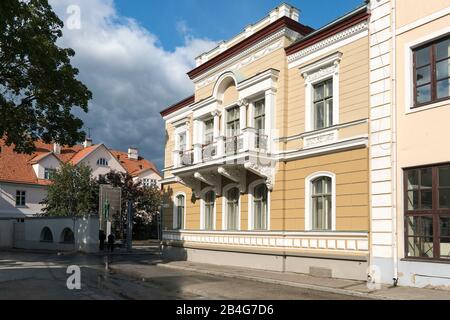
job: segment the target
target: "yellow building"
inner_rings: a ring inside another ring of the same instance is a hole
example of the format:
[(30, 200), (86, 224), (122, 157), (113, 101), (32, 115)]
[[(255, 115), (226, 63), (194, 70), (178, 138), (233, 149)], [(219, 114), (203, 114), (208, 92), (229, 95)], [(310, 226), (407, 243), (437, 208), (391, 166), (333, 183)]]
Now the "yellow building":
[(299, 10), (283, 3), (257, 23), (250, 25), (240, 34), (198, 57), (196, 68), (188, 73), (195, 86), (194, 95), (160, 112), (166, 123), (166, 137), (164, 178), (162, 182), (165, 198), (163, 217), (163, 234), (165, 253), (170, 257), (192, 261), (366, 280), (369, 252), (369, 113), (370, 109), (369, 74), (369, 14), (366, 4), (317, 30), (301, 24)]

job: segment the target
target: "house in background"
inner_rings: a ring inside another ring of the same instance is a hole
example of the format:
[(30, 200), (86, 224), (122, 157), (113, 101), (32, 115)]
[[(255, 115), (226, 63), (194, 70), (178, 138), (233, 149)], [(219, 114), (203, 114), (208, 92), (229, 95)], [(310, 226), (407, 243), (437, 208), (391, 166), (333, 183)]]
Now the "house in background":
[(126, 152), (111, 150), (103, 144), (93, 144), (89, 138), (81, 145), (76, 145), (72, 147), (61, 146), (57, 144), (47, 144), (37, 141), (36, 150), (32, 155), (18, 154), (13, 151), (13, 146), (9, 147), (5, 145), (3, 140), (0, 140), (0, 218), (18, 218), (31, 216), (41, 213), (42, 207), (39, 203), (46, 197), (47, 187), (51, 182), (54, 172), (64, 163), (70, 163), (76, 165), (82, 163), (90, 167), (94, 179), (113, 171), (128, 173), (136, 180), (140, 180), (143, 185), (149, 186), (153, 184), (159, 185), (161, 177), (153, 163), (139, 156), (137, 148), (131, 148)]

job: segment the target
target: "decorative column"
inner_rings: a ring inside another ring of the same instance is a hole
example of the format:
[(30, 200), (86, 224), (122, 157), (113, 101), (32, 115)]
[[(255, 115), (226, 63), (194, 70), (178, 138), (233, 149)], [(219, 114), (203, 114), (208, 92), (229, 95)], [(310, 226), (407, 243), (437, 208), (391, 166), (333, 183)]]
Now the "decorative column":
[(213, 133), (216, 144), (217, 149), (216, 154), (217, 157), (222, 157), (225, 153), (224, 139), (225, 139), (222, 135), (221, 137), (220, 128), (220, 118), (221, 112), (218, 110), (214, 110), (211, 114), (214, 118), (214, 133)]
[(276, 89), (270, 89), (265, 92), (265, 133), (267, 136), (267, 152), (271, 152), (273, 149), (272, 143), (274, 138), (277, 138), (274, 136), (275, 120), (275, 109)]
[(220, 135), (220, 111), (218, 110), (214, 110), (211, 114), (214, 118), (214, 139), (218, 138)]
[(254, 117), (255, 107), (254, 102), (250, 102), (249, 104), (248, 115), (247, 123), (247, 127), (252, 128), (256, 127), (255, 126), (254, 121)]
[(194, 119), (193, 124), (194, 131), (193, 135), (194, 145), (193, 143), (194, 151), (194, 164), (196, 164), (202, 162), (202, 123), (203, 122), (198, 119)]
[(240, 108), (239, 110), (240, 112), (240, 130), (243, 131), (247, 126), (247, 107), (249, 104), (248, 100), (247, 99), (243, 99), (237, 102)]

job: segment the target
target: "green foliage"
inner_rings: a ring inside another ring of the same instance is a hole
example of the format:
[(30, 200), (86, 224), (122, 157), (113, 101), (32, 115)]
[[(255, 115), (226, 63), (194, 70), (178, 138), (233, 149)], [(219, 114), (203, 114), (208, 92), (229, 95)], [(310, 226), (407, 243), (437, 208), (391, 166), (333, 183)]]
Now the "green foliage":
[(55, 174), (52, 184), (48, 188), (48, 194), (42, 203), (46, 206), (43, 211), (45, 216), (74, 216), (79, 217), (92, 213), (93, 205), (92, 201), (95, 197), (95, 183), (91, 178), (91, 170), (88, 166), (81, 164), (74, 166), (70, 164), (64, 164)]
[(35, 150), (34, 142), (40, 138), (47, 143), (54, 141), (64, 145), (73, 145), (83, 139), (85, 134), (81, 130), (83, 122), (71, 113), (73, 107), (80, 107), (84, 112), (88, 112), (88, 101), (92, 98), (92, 94), (83, 83), (77, 80), (78, 70), (71, 65), (70, 59), (75, 53), (71, 48), (60, 48), (55, 43), (62, 35), (63, 22), (56, 15), (46, 0), (31, 0), (27, 1), (13, 0), (0, 0), (0, 138), (4, 136), (7, 145), (15, 144), (15, 151), (29, 153)]

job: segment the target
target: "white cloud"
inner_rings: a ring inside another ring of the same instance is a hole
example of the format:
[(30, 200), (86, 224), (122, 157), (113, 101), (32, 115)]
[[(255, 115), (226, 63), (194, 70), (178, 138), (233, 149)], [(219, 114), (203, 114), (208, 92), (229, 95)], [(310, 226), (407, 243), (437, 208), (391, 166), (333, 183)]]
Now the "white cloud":
[(50, 0), (51, 5), (62, 20), (69, 26), (68, 19), (73, 18), (67, 11), (68, 6), (78, 5), (80, 9), (81, 29), (64, 29), (64, 37), (59, 41), (60, 46), (73, 48), (76, 54), (72, 62), (80, 71), (80, 78), (94, 94), (88, 114), (76, 113), (84, 120), (85, 126), (90, 128), (95, 142), (102, 142), (110, 147), (125, 150), (130, 146), (137, 146), (143, 156), (154, 161), (161, 169), (163, 162), (163, 156), (165, 134), (163, 122), (159, 114), (164, 107), (191, 94), (194, 88), (185, 73), (194, 67), (194, 58), (199, 54), (212, 48), (216, 44), (208, 39), (195, 38), (189, 34), (189, 28), (183, 22), (184, 45), (170, 52), (163, 49), (157, 36), (141, 26), (135, 20), (121, 16), (116, 11), (112, 0)]

